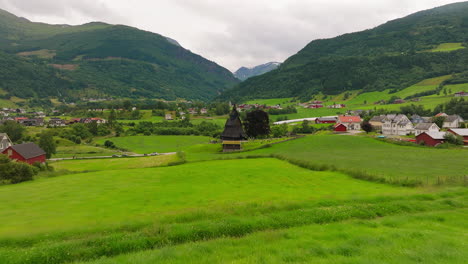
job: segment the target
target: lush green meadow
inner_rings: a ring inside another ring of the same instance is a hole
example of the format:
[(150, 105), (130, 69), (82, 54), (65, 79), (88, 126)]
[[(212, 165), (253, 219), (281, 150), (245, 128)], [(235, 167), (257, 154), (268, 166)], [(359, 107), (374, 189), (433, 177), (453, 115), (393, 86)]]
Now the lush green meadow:
[[(468, 253), (466, 233), (468, 191), (462, 182), (437, 181), (467, 175), (466, 150), (400, 146), (361, 136), (314, 135), (267, 146), (279, 140), (266, 140), (247, 143), (245, 153), (221, 154), (219, 144), (208, 144), (208, 138), (194, 137), (181, 148), (186, 154), (186, 164), (182, 155), (153, 156), (149, 157), (59, 161), (52, 164), (58, 172), (64, 170), (79, 173), (39, 179), (21, 184), (0, 186), (0, 263), (97, 263), (285, 263), (463, 263)], [(166, 139), (166, 147), (173, 148), (187, 137), (142, 136), (122, 138), (137, 149)], [(422, 180), (422, 187), (405, 187), (389, 180), (399, 181)], [(366, 178), (361, 175), (372, 175), (376, 178)]]
[(432, 52), (449, 52), (466, 48), (461, 44), (463, 43), (444, 43), (442, 44), (441, 44), (435, 48), (430, 51)]
[(112, 141), (117, 147), (129, 150), (130, 151), (141, 154), (157, 152), (159, 153), (174, 152), (183, 150), (187, 147), (197, 144), (208, 143), (210, 139), (209, 137), (199, 136), (128, 136), (126, 137), (117, 137), (101, 139), (97, 140), (97, 143), (104, 145), (104, 141), (108, 140)]
[(50, 164), (57, 170), (65, 170), (73, 172), (95, 171), (116, 170), (143, 168), (156, 167), (163, 166), (179, 161), (179, 158), (174, 154), (172, 155), (166, 155), (154, 156), (142, 157), (120, 158), (98, 159), (67, 160), (56, 162)]
[(430, 185), (451, 180), (458, 182), (463, 181), (463, 176), (468, 175), (468, 168), (466, 160), (468, 154), (466, 149), (436, 149), (428, 147), (410, 146), (404, 146), (383, 142), (373, 138), (341, 135), (314, 135), (275, 145), (271, 147), (244, 153), (230, 154), (214, 154), (214, 149), (209, 146), (195, 146), (187, 150), (187, 160), (202, 160), (222, 158), (231, 158), (256, 155), (271, 155), (314, 167), (324, 166), (324, 169), (344, 170), (349, 173), (358, 172), (369, 174), (378, 179), (398, 182), (408, 180)]
[(107, 149), (106, 148), (87, 145), (59, 145), (57, 148), (57, 153), (52, 156), (52, 158), (60, 158), (81, 157), (104, 156), (110, 156), (114, 154), (119, 154), (119, 151), (115, 150)]

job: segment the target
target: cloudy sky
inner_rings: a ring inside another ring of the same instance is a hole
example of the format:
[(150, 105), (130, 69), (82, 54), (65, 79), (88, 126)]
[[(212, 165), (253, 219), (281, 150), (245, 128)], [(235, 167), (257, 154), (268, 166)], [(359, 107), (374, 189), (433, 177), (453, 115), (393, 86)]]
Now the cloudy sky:
[(374, 27), (385, 22), (422, 10), (459, 1), (443, 0), (130, 0), (0, 0), (0, 8), (33, 21), (60, 24), (80, 24), (92, 21), (101, 21), (114, 24), (123, 24), (158, 33), (175, 39), (184, 47), (233, 71), (242, 66), (253, 66), (271, 61), (281, 62), (298, 51), (311, 41), (318, 38), (326, 38)]

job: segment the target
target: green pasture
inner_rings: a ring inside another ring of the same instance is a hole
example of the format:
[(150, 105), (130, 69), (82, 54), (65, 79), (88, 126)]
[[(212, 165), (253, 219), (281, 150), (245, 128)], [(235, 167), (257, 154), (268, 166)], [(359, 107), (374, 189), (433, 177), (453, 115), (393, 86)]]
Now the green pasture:
[(187, 149), (187, 159), (192, 161), (254, 155), (277, 155), (287, 159), (311, 164), (315, 166), (325, 165), (331, 167), (352, 172), (362, 172), (370, 174), (377, 178), (384, 179), (388, 181), (397, 181), (414, 180), (424, 184), (448, 183), (453, 180), (458, 185), (468, 173), (468, 168), (466, 164), (467, 150), (463, 149), (436, 149), (427, 147), (409, 146), (402, 146), (383, 142), (373, 138), (341, 135), (313, 135), (283, 143), (274, 145), (270, 147), (244, 153), (230, 154), (213, 154), (215, 149), (209, 146), (201, 145)]
[(445, 43), (441, 44), (435, 48), (429, 51), (433, 52), (449, 52), (466, 48), (461, 44), (463, 43)]
[(103, 145), (106, 140), (112, 141), (117, 147), (126, 149), (133, 152), (142, 154), (156, 152), (161, 153), (181, 151), (182, 150), (189, 146), (198, 144), (207, 143), (210, 141), (210, 137), (198, 136), (130, 136), (126, 137), (120, 137), (106, 138), (97, 140), (97, 143)]
[(247, 159), (241, 160), (203, 162), (170, 167), (123, 170), (114, 170), (68, 175), (60, 177), (42, 179), (18, 185), (1, 186), (0, 199), (0, 237), (13, 237), (37, 234), (64, 232), (95, 229), (106, 229), (130, 223), (146, 223), (158, 218), (161, 214), (183, 212), (192, 208), (208, 208), (212, 206), (232, 206), (255, 202), (262, 203), (279, 203), (320, 199), (325, 198), (330, 199), (361, 198), (376, 195), (397, 195), (415, 193), (414, 189), (396, 187), (356, 180), (342, 174), (330, 172), (316, 172), (300, 168), (283, 161), (272, 159)]
[(260, 99), (250, 100), (244, 103), (248, 104), (252, 104), (267, 105), (271, 106), (276, 105), (280, 105), (284, 106), (292, 104), (291, 103), (290, 101), (294, 98), (275, 98), (273, 99)]
[(81, 264), (109, 264), (113, 263), (132, 264), (155, 263), (329, 263), (386, 263), (390, 264), (411, 263), (425, 263), (436, 264), (443, 263), (460, 264), (465, 263), (468, 256), (465, 236), (459, 236), (466, 231), (467, 226), (465, 221), (468, 216), (468, 211), (465, 209), (456, 211), (440, 211), (406, 215), (401, 215), (378, 219), (368, 220), (358, 220), (320, 225), (311, 225), (258, 233), (241, 238), (223, 238), (210, 241), (203, 241), (149, 251), (145, 251), (83, 263)]
[(60, 158), (79, 157), (102, 156), (110, 156), (114, 154), (118, 154), (121, 152), (114, 150), (108, 149), (100, 147), (91, 146), (87, 145), (59, 145), (57, 148), (57, 153), (52, 156), (52, 158)]
[(137, 157), (125, 158), (94, 159), (88, 160), (67, 160), (56, 162), (51, 163), (55, 170), (65, 170), (75, 172), (93, 171), (116, 170), (120, 170), (142, 168), (155, 167), (167, 165), (172, 162), (178, 161), (177, 155), (162, 155), (160, 156)]

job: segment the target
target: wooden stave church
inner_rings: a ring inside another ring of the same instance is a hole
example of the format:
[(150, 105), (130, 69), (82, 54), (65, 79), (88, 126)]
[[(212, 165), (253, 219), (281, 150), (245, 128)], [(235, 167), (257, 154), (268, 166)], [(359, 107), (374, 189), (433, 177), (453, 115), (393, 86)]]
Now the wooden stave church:
[(222, 143), (223, 147), (223, 152), (229, 152), (242, 150), (242, 141), (246, 140), (247, 136), (243, 128), (239, 113), (234, 106), (231, 112), (227, 121), (226, 121), (224, 130), (221, 136)]

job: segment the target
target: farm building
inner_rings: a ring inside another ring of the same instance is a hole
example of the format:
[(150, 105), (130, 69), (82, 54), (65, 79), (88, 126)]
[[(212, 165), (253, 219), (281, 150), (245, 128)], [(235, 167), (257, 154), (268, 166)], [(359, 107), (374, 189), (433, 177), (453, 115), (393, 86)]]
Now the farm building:
[(463, 123), (464, 121), (460, 116), (456, 115), (448, 115), (450, 116), (446, 116), (443, 124), (443, 128), (456, 128), (460, 127), (460, 123)]
[(337, 118), (335, 117), (320, 117), (315, 120), (316, 125), (317, 124), (333, 124), (337, 122)]
[(223, 148), (223, 152), (227, 152), (241, 150), (241, 145), (243, 140), (248, 139), (243, 129), (242, 123), (239, 116), (239, 112), (236, 110), (235, 106), (230, 114), (228, 121), (226, 121), (225, 128), (221, 136)]
[(0, 133), (0, 151), (2, 151), (7, 148), (13, 145), (10, 139), (6, 133)]
[(374, 128), (376, 130), (380, 131), (382, 129), (383, 121), (386, 117), (385, 115), (378, 115), (380, 116), (375, 116), (370, 119), (369, 122)]
[(66, 121), (60, 118), (51, 118), (48, 123), (49, 126), (56, 127), (66, 126)]
[(397, 115), (391, 114), (393, 115), (387, 115), (383, 122), (382, 129), (382, 134), (387, 135), (406, 135), (410, 134), (414, 132), (414, 127), (413, 125), (407, 116), (402, 114)]
[(347, 132), (348, 129), (346, 125), (339, 123), (341, 124), (336, 124), (334, 127), (334, 131), (337, 132)]
[(32, 164), (36, 162), (43, 163), (46, 161), (46, 152), (37, 145), (33, 143), (24, 143), (26, 144), (21, 144), (10, 146), (1, 152), (5, 154), (11, 159)]
[(463, 137), (464, 143), (464, 145), (468, 145), (468, 129), (458, 129), (452, 128), (454, 129), (450, 129), (447, 131), (457, 136), (459, 136)]
[(416, 125), (414, 129), (415, 129), (415, 134), (416, 136), (422, 133), (427, 132), (439, 132), (440, 130), (440, 128), (434, 123), (420, 123)]
[(165, 120), (173, 120), (172, 114), (165, 114)]
[(424, 132), (416, 136), (416, 143), (420, 144), (423, 143), (428, 146), (436, 146), (440, 144), (444, 143), (445, 139), (444, 137), (446, 133), (447, 132)]
[(360, 125), (362, 120), (361, 120), (360, 116), (339, 116), (338, 119), (338, 123), (341, 124), (345, 125), (347, 129), (347, 131), (354, 130), (360, 130), (361, 128), (361, 126)]

